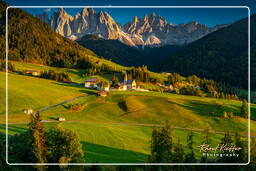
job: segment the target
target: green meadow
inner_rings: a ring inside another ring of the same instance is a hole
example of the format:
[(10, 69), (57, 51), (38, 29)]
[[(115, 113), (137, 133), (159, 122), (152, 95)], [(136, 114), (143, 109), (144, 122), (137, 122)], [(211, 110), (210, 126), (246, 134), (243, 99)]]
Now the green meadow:
[[(175, 137), (174, 142), (181, 140), (182, 144), (186, 147), (186, 137), (190, 129), (195, 130), (195, 141), (194, 148), (197, 149), (202, 142), (204, 136), (203, 129), (209, 129), (212, 133), (212, 144), (218, 144), (224, 135), (222, 133), (228, 131), (232, 133), (240, 132), (246, 137), (248, 126), (248, 120), (240, 117), (240, 111), (241, 103), (240, 101), (191, 96), (179, 95), (168, 93), (155, 92), (117, 91), (111, 91), (107, 97), (102, 97), (96, 96), (97, 90), (87, 89), (82, 86), (78, 86), (30, 76), (20, 75), (10, 73), (8, 76), (8, 110), (9, 134), (12, 135), (25, 131), (27, 126), (24, 122), (28, 122), (30, 117), (23, 113), (23, 109), (30, 108), (37, 111), (73, 98), (82, 95), (88, 95), (50, 109), (45, 111), (41, 112), (42, 119), (52, 121), (52, 123), (44, 123), (47, 130), (53, 125), (60, 124), (66, 128), (71, 129), (79, 133), (85, 154), (85, 158), (86, 162), (146, 162), (150, 151), (150, 139), (153, 126), (164, 125), (167, 119), (173, 128), (173, 133)], [(5, 116), (5, 73), (0, 72), (0, 87), (1, 93), (0, 113), (1, 123), (4, 124)], [(78, 70), (68, 70), (57, 68), (62, 72), (74, 71), (71, 75), (76, 81), (83, 80), (82, 75), (77, 74)], [(224, 119), (221, 117), (223, 111), (234, 112), (234, 118)], [(19, 65), (15, 62), (15, 67), (22, 69), (37, 69), (35, 68), (29, 68), (30, 64)], [(255, 119), (251, 123), (251, 135), (256, 135)], [(256, 106), (255, 103), (251, 106), (253, 120), (256, 117)], [(56, 123), (56, 117), (65, 117), (68, 122)], [(5, 132), (5, 126), (1, 124), (0, 131)], [(198, 149), (196, 153), (197, 157), (201, 155)], [(72, 106), (79, 106), (79, 108), (72, 108)], [(41, 66), (40, 71), (45, 66)]]

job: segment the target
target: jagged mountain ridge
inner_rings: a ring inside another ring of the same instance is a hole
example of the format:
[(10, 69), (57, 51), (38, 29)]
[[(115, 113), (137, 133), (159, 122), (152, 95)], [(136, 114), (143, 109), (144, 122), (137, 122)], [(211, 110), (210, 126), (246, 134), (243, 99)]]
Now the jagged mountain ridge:
[(149, 16), (145, 15), (141, 20), (139, 17), (135, 16), (132, 22), (129, 21), (123, 26), (115, 21), (105, 10), (105, 12), (101, 11), (97, 13), (94, 9), (90, 8), (85, 8), (80, 12), (73, 17), (67, 13), (64, 9), (60, 8), (50, 16), (45, 12), (36, 16), (44, 22), (51, 26), (52, 29), (58, 33), (64, 36), (75, 40), (89, 34), (95, 34), (100, 36), (105, 39), (116, 39), (130, 46), (145, 45), (181, 45), (189, 43), (201, 38), (206, 35), (223, 27), (227, 26), (227, 24), (217, 25), (213, 27), (209, 27), (203, 24), (200, 24), (196, 22), (191, 22), (186, 24), (182, 24), (176, 25), (169, 23), (162, 17), (154, 13)]

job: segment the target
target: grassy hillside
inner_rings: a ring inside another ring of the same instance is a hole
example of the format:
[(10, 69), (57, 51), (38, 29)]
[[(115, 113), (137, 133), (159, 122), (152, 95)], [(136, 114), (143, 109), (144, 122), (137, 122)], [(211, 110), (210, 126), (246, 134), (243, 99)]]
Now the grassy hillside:
[[(56, 121), (55, 117), (65, 117), (67, 120), (76, 122), (65, 122), (60, 124), (65, 127), (77, 131), (81, 138), (85, 152), (85, 158), (87, 162), (142, 162), (147, 159), (149, 152), (149, 142), (152, 129), (151, 124), (164, 124), (167, 119), (173, 127), (198, 129), (202, 130), (208, 128), (212, 131), (229, 131), (233, 133), (238, 131), (245, 135), (247, 131), (247, 120), (239, 117), (239, 110), (242, 102), (229, 100), (177, 95), (168, 93), (150, 92), (140, 92), (126, 91), (124, 92), (111, 92), (111, 95), (107, 97), (90, 96), (81, 98), (42, 112), (41, 114), (44, 120)], [(21, 111), (25, 108), (32, 108), (35, 110), (39, 110), (72, 98), (80, 95), (89, 94), (94, 94), (95, 90), (91, 90), (78, 86), (74, 86), (49, 80), (21, 75), (9, 74), (9, 123), (15, 123), (10, 125), (10, 134), (18, 133), (25, 131), (26, 125), (16, 123), (27, 122), (29, 118)], [(174, 129), (175, 141), (181, 140), (185, 146), (186, 136), (189, 130)], [(236, 117), (229, 119), (224, 119), (220, 117), (222, 110), (233, 111)], [(201, 131), (195, 131), (195, 148), (200, 145), (204, 135)], [(4, 96), (1, 96), (0, 111), (1, 122), (5, 118), (4, 103)], [(1, 93), (5, 90), (4, 77), (5, 73), (1, 72), (0, 77), (1, 82), (0, 87)], [(217, 144), (223, 136), (222, 134), (213, 134), (213, 143)], [(252, 135), (256, 135), (255, 121), (251, 121), (251, 127)], [(83, 106), (78, 110), (74, 110), (69, 107), (73, 105)], [(256, 105), (252, 105), (252, 113), (255, 119)], [(47, 129), (56, 123), (45, 123)], [(0, 129), (1, 132), (5, 131), (5, 127), (1, 124)], [(211, 112), (215, 112), (213, 117)], [(197, 156), (201, 155), (197, 152)]]

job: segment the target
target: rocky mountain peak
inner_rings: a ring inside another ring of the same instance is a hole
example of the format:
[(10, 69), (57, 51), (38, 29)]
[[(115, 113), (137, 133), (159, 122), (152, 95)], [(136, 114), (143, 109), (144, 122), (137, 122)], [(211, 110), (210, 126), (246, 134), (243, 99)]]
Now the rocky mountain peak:
[(149, 15), (144, 15), (143, 19), (138, 17), (139, 16), (134, 16), (133, 20), (127, 22), (123, 27), (120, 23), (116, 23), (114, 19), (105, 11), (100, 11), (97, 13), (94, 9), (90, 8), (84, 8), (81, 12), (77, 14), (73, 17), (68, 14), (62, 7), (58, 11), (53, 13), (49, 20), (48, 13), (43, 13), (36, 16), (42, 20), (42, 21), (48, 24), (58, 33), (64, 36), (72, 39), (76, 39), (89, 34), (101, 35), (105, 39), (117, 39), (126, 44), (131, 46), (142, 45), (181, 45), (185, 43), (189, 43), (198, 39), (204, 36), (209, 33), (227, 25), (220, 25), (211, 28), (199, 23), (195, 21), (192, 21), (186, 24), (181, 24), (175, 25), (170, 22), (168, 23), (166, 19), (159, 15), (155, 13)]
[(94, 15), (95, 13), (95, 11), (91, 8), (83, 8), (82, 12), (81, 10), (81, 15), (84, 16)]

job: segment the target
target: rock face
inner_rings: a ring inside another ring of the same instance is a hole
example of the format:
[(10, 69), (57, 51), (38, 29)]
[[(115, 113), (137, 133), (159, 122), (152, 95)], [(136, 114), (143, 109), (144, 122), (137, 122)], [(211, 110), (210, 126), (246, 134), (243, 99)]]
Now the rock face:
[(84, 8), (81, 12), (77, 14), (73, 17), (66, 13), (61, 7), (58, 11), (53, 13), (49, 19), (48, 13), (43, 13), (36, 16), (47, 24), (55, 31), (60, 34), (73, 40), (78, 39), (85, 35), (92, 34), (98, 35), (105, 39), (115, 39), (119, 40), (124, 43), (131, 46), (144, 45), (154, 46), (169, 45), (180, 45), (192, 42), (218, 29), (228, 25), (218, 25), (214, 27), (210, 28), (203, 24), (200, 24), (196, 22), (192, 22), (184, 24), (175, 25), (171, 23), (167, 23), (166, 19), (154, 13), (149, 16), (146, 15), (141, 19), (135, 16), (132, 22), (128, 21), (122, 28), (121, 24), (115, 22), (113, 18), (106, 12), (101, 11), (97, 13), (91, 8)]

